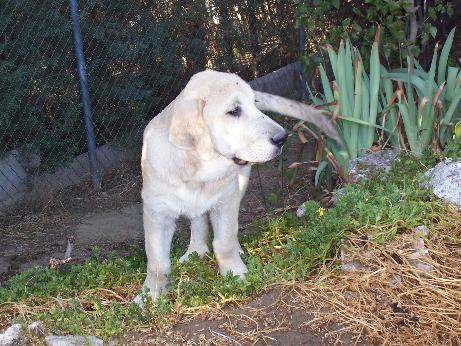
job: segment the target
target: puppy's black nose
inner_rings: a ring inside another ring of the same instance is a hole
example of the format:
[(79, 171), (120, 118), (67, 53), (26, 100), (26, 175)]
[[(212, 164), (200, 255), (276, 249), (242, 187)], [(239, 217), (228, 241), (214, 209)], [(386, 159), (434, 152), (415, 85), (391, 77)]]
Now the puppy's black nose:
[(271, 138), (271, 143), (280, 148), (281, 147), (282, 147), (284, 143), (288, 136), (288, 133), (284, 130), (275, 135), (275, 136)]

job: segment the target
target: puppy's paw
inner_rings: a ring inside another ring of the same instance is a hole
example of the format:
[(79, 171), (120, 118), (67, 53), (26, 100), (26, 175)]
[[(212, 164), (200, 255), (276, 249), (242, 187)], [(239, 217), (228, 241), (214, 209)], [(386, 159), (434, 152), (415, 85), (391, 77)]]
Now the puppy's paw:
[(221, 263), (219, 266), (221, 275), (225, 275), (231, 273), (236, 276), (237, 276), (241, 279), (244, 279), (247, 272), (248, 271), (246, 266), (240, 258), (237, 259), (239, 260), (230, 261), (226, 261), (226, 263)]
[(137, 305), (142, 309), (140, 310), (144, 310), (145, 306), (145, 295), (143, 298), (143, 294), (140, 293), (133, 298), (132, 303)]
[[(145, 283), (142, 287), (139, 294), (134, 297), (132, 301), (132, 303), (133, 303), (137, 305), (144, 311), (146, 306), (146, 303), (150, 301), (154, 302), (159, 298), (160, 294), (165, 292), (167, 291), (166, 287), (155, 289), (150, 289)], [(158, 287), (158, 285), (156, 286), (153, 287)]]

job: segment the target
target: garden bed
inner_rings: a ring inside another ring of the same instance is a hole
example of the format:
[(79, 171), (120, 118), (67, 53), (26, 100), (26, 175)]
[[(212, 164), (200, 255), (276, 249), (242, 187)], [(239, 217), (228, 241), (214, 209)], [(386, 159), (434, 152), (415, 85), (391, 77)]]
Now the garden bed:
[[(143, 281), (145, 268), (145, 254), (137, 247), (125, 247), (129, 255), (121, 257), (115, 254), (100, 256), (96, 254), (81, 265), (66, 266), (61, 270), (33, 269), (14, 277), (0, 289), (0, 323), (4, 328), (16, 320), (43, 320), (53, 334), (74, 334), (95, 335), (107, 339), (114, 337), (153, 344), (160, 341), (180, 344), (181, 338), (200, 344), (216, 342), (250, 344), (255, 342), (284, 343), (287, 335), (294, 340), (312, 340), (312, 345), (330, 338), (334, 340), (404, 344), (424, 340), (425, 344), (457, 341), (461, 332), (459, 311), (461, 300), (459, 292), (460, 266), (461, 213), (451, 206), (435, 198), (431, 192), (420, 187), (419, 176), (430, 166), (435, 164), (435, 158), (415, 159), (404, 157), (392, 166), (389, 175), (378, 173), (369, 180), (347, 186), (333, 208), (326, 210), (313, 201), (304, 204), (307, 213), (298, 219), (292, 210), (279, 214), (270, 214), (253, 224), (252, 231), (242, 235), (241, 241), (249, 271), (244, 282), (228, 275), (223, 277), (217, 274), (214, 256), (210, 255), (202, 259), (194, 258), (181, 265), (176, 260), (184, 250), (184, 242), (173, 249), (173, 268), (170, 293), (154, 303), (149, 303), (147, 313), (130, 303)], [(424, 241), (429, 256), (427, 261), (434, 269), (428, 273), (412, 266), (405, 258), (408, 247), (408, 236), (420, 225), (426, 226), (430, 232)], [(367, 248), (364, 260), (370, 269), (363, 272), (341, 272), (341, 243), (346, 239), (357, 248)], [(259, 296), (262, 306), (255, 306)]]

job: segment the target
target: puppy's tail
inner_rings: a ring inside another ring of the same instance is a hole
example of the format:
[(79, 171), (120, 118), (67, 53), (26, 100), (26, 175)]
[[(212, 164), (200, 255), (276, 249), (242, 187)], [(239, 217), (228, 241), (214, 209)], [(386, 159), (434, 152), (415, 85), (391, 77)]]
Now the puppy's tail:
[(320, 129), (329, 137), (335, 140), (336, 142), (341, 143), (341, 139), (337, 131), (330, 121), (326, 118), (322, 112), (313, 107), (300, 102), (291, 100), (278, 96), (262, 92), (255, 91), (255, 102), (258, 109), (262, 111), (270, 111), (291, 117), (311, 123)]

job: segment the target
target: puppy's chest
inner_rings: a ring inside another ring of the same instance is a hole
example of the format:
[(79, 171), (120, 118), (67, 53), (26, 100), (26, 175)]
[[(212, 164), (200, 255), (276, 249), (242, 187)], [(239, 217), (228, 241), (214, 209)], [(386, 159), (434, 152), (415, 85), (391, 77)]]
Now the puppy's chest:
[(178, 199), (178, 206), (180, 206), (180, 213), (192, 217), (198, 216), (211, 209), (228, 195), (233, 193), (234, 190), (238, 188), (237, 183), (237, 179), (233, 177), (226, 177), (221, 179), (213, 181), (191, 181), (187, 182), (178, 189), (177, 189), (175, 194)]
[(181, 213), (191, 216), (200, 215), (214, 207), (221, 200), (238, 189), (238, 170), (226, 166), (215, 162), (210, 162), (209, 165), (204, 165), (200, 167), (190, 179), (186, 179), (182, 185), (176, 190), (176, 194), (180, 201), (181, 207)]

